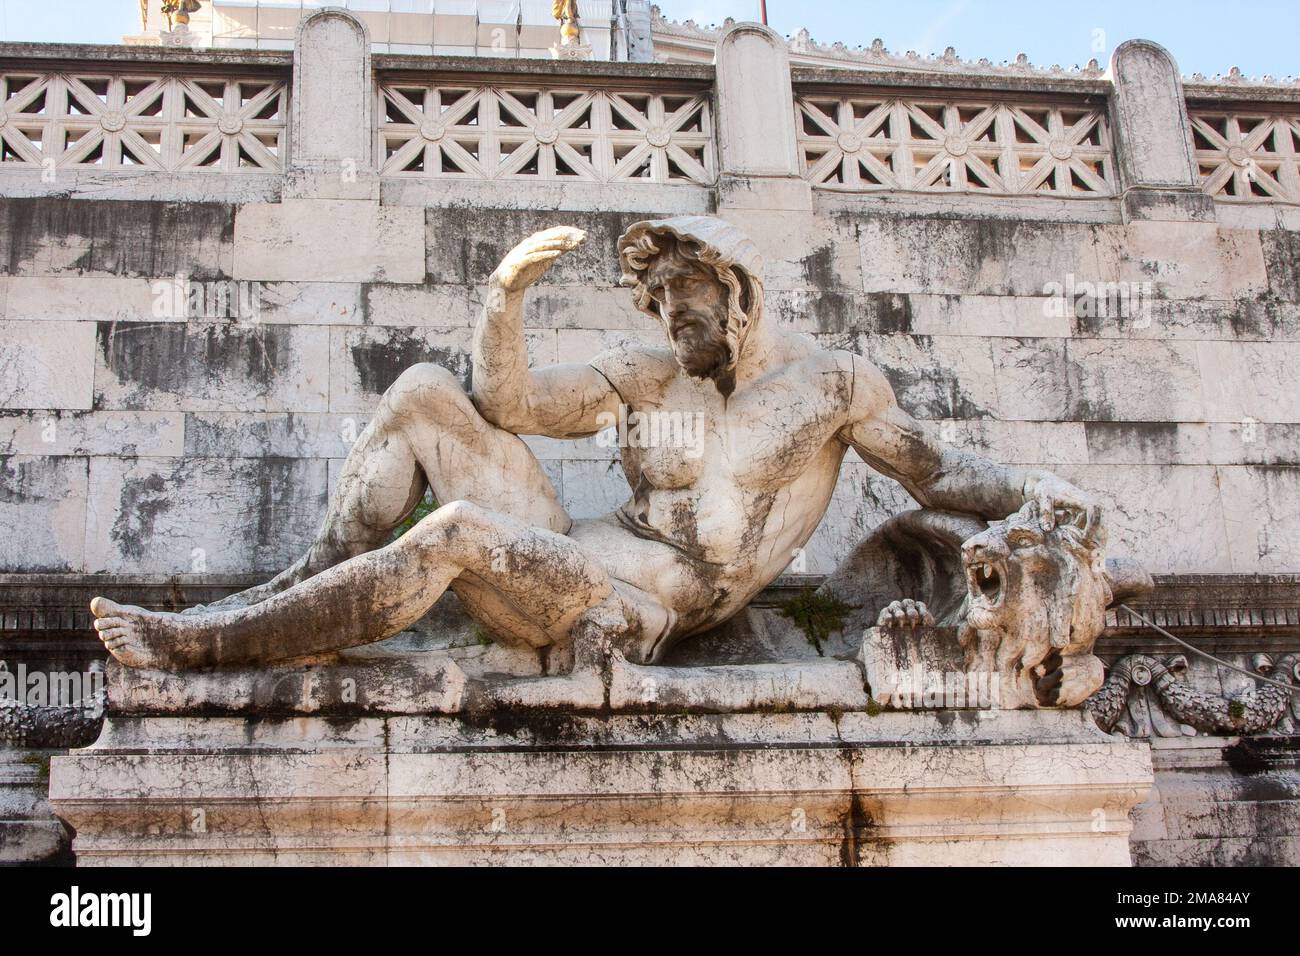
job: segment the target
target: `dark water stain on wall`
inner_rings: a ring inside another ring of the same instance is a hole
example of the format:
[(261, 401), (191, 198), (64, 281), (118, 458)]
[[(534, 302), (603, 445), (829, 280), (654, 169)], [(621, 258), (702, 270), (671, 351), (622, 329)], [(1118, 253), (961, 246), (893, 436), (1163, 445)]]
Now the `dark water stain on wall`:
[(405, 330), (391, 329), (386, 339), (373, 339), (353, 345), (350, 352), (360, 385), (368, 394), (381, 395), (406, 369), (423, 362), (434, 363), (454, 373), (464, 388), (469, 389), (471, 374), (470, 358), (467, 352), (458, 349), (431, 345), (422, 338)]
[(1290, 302), (1300, 302), (1300, 232), (1279, 229), (1259, 232), (1270, 290), (1273, 295), (1282, 300)]
[(256, 503), (253, 536), (258, 547), (275, 549), (282, 541), (285, 528), (295, 524), (294, 512), (300, 510), (310, 490), (303, 486), (301, 470), (297, 461), (283, 458), (264, 458), (250, 462), (250, 467), (255, 468)]
[(170, 511), (175, 503), (172, 496), (172, 478), (157, 472), (125, 481), (120, 492), (117, 513), (110, 535), (120, 553), (133, 560), (142, 560), (149, 548), (158, 518)]
[(11, 275), (41, 275), (94, 273), (162, 278), (181, 274), (198, 282), (226, 278), (225, 265), (229, 261), (233, 244), (234, 206), (218, 203), (70, 199), (62, 197), (0, 198), (0, 273)]
[(617, 252), (617, 239), (634, 222), (665, 217), (659, 214), (637, 214), (613, 212), (579, 212), (548, 210), (432, 208), (426, 212), (427, 271), (430, 280), (437, 283), (482, 284), (514, 245), (536, 232), (562, 225), (577, 227), (587, 232), (586, 242), (577, 250), (559, 258), (549, 273), (539, 281), (539, 285), (555, 284), (618, 285), (620, 274)]
[(97, 328), (97, 342), (104, 364), (119, 382), (136, 385), (141, 396), (153, 391), (177, 394), (200, 394), (237, 385), (249, 397), (264, 397), (273, 391), (279, 375), (286, 372), (292, 350), (293, 327), (272, 325), (240, 326), (227, 323), (196, 325), (173, 322), (157, 323), (128, 323), (100, 322)]
[(1121, 422), (1087, 421), (1084, 424), (1086, 444), (1090, 461), (1103, 461), (1115, 458), (1129, 460), (1135, 450), (1137, 461), (1152, 464), (1167, 464), (1176, 460), (1179, 428), (1178, 423), (1162, 422)]
[(820, 291), (832, 291), (838, 287), (834, 266), (835, 254), (834, 246), (829, 243), (819, 247), (799, 260), (806, 281), (810, 288)]
[(899, 361), (870, 349), (868, 339), (866, 348), (857, 347), (852, 350), (862, 353), (878, 367), (890, 383), (900, 406), (910, 414), (922, 418), (941, 418), (974, 419), (988, 416), (989, 411), (971, 397), (959, 379), (956, 370), (944, 365), (940, 358), (935, 356), (932, 337), (924, 335), (911, 335), (912, 339), (927, 358), (926, 362)]

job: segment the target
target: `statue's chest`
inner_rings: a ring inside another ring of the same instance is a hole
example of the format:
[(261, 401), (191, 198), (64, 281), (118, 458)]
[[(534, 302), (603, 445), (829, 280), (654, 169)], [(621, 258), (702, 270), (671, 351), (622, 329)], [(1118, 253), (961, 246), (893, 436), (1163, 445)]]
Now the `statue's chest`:
[(661, 408), (632, 412), (620, 441), (625, 467), (646, 479), (656, 489), (678, 489), (694, 487), (699, 483), (707, 466), (705, 457), (708, 452), (706, 434), (707, 422), (704, 414), (697, 411), (673, 411)]
[(762, 489), (796, 478), (839, 427), (832, 409), (807, 394), (801, 395), (786, 388), (754, 393), (725, 405), (720, 400), (713, 404), (678, 401), (669, 406), (652, 409), (628, 418), (639, 427), (629, 427), (624, 452), (625, 462), (657, 489), (704, 489), (721, 484), (741, 489)]

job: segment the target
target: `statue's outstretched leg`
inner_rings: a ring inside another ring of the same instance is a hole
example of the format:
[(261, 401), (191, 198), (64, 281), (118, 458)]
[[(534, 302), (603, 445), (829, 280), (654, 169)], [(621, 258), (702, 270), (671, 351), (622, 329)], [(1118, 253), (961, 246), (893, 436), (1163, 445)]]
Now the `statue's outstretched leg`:
[(393, 531), (416, 507), (430, 487), (437, 502), (465, 500), (516, 518), (526, 524), (565, 534), (571, 522), (541, 466), (522, 439), (485, 421), (452, 373), (432, 363), (410, 367), (385, 393), (374, 416), (349, 453), (317, 540), (297, 562), (270, 581), (191, 612), (204, 613), (249, 605), (267, 599), (340, 562), (388, 544)]
[(156, 612), (96, 598), (92, 603), (96, 629), (110, 652), (127, 666), (172, 669), (269, 662), (326, 653), (383, 639), (412, 624), (432, 606), (453, 580), (465, 575), (486, 586), (512, 620), (527, 620), (534, 632), (518, 636), (537, 643), (561, 642), (582, 613), (615, 595), (604, 568), (587, 556), (573, 540), (461, 500), (442, 506), (389, 546), (347, 560), (256, 604), (197, 615)]

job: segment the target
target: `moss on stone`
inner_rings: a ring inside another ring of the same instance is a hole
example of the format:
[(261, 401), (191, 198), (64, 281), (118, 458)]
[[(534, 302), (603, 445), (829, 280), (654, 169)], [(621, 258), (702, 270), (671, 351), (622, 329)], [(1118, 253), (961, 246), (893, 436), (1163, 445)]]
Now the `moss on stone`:
[(426, 491), (425, 496), (405, 519), (394, 528), (392, 535), (393, 541), (401, 537), (421, 520), (438, 508), (439, 504), (430, 491)]
[(50, 755), (42, 753), (30, 753), (22, 756), (20, 761), (24, 764), (37, 768), (41, 780), (48, 781), (50, 770)]
[(793, 597), (779, 605), (780, 613), (794, 622), (821, 657), (824, 653), (822, 645), (831, 635), (842, 630), (846, 618), (853, 608), (833, 595), (821, 592), (812, 588), (805, 588)]

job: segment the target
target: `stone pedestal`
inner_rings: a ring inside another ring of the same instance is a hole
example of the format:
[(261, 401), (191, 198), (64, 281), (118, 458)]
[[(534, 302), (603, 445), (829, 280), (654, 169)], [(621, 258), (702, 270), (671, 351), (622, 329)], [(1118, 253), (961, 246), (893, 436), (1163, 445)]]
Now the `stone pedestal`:
[(445, 716), (285, 717), (114, 717), (95, 746), (52, 760), (51, 801), (57, 813), (75, 828), (78, 865), (203, 864), (502, 864), (1129, 865), (1129, 810), (1146, 796), (1153, 776), (1147, 744), (1104, 736), (1080, 712), (961, 712), (927, 713), (632, 715), (497, 714), (490, 717)]
[(1284, 735), (1248, 738), (1204, 736), (1156, 737), (1150, 741), (1156, 782), (1148, 799), (1133, 812), (1132, 852), (1136, 866), (1296, 866), (1300, 861), (1300, 736)]
[(0, 744), (0, 865), (52, 863), (66, 859), (69, 846), (69, 837), (64, 827), (55, 816), (46, 798), (48, 767), (51, 756), (58, 751), (10, 747)]

